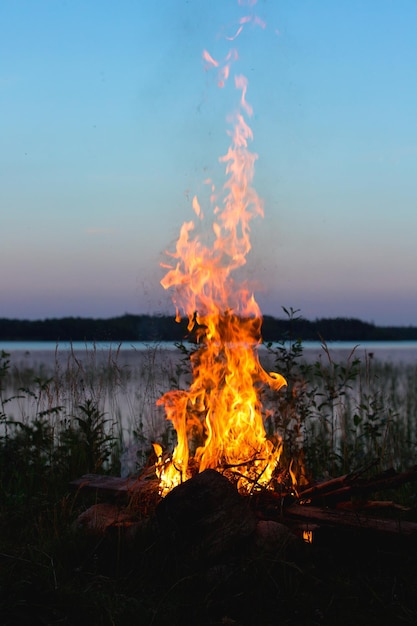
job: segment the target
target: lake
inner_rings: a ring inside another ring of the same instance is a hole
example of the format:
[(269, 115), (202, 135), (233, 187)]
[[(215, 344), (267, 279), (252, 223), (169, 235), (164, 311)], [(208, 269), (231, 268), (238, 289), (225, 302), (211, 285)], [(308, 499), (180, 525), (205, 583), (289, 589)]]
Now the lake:
[[(63, 358), (72, 352), (80, 356), (93, 352), (97, 355), (107, 359), (109, 352), (118, 353), (118, 358), (126, 364), (131, 364), (142, 354), (156, 349), (160, 352), (168, 351), (171, 356), (180, 353), (173, 342), (122, 342), (118, 343), (100, 342), (83, 342), (79, 341), (58, 343), (41, 341), (0, 341), (0, 350), (10, 353), (14, 364), (21, 362), (28, 366), (33, 362), (37, 364), (44, 361), (45, 365), (53, 362), (57, 357)], [(362, 359), (368, 357), (395, 363), (417, 363), (417, 341), (397, 341), (351, 342), (336, 341), (326, 343), (334, 360), (345, 360), (354, 349), (355, 355)], [(303, 346), (304, 359), (310, 362), (316, 360), (318, 356), (325, 357), (321, 342), (317, 341), (304, 341)], [(267, 349), (261, 345), (260, 354)]]

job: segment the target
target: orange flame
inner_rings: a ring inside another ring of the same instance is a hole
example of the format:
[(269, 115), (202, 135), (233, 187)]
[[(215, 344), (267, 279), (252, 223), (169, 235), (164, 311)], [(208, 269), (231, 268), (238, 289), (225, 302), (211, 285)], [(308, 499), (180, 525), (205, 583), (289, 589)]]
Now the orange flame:
[[(245, 118), (252, 116), (252, 109), (246, 99), (247, 79), (240, 75), (235, 77), (235, 86), (240, 92), (239, 106), (232, 120), (231, 143), (227, 152), (219, 161), (225, 164), (226, 180), (218, 205), (212, 180), (205, 181), (212, 186), (213, 222), (209, 231), (199, 230), (193, 220), (183, 223), (174, 253), (167, 253), (173, 262), (164, 265), (168, 270), (161, 283), (165, 289), (172, 289), (177, 321), (184, 315), (188, 317), (188, 327), (190, 331), (197, 327), (196, 335), (200, 348), (191, 355), (192, 381), (189, 390), (170, 390), (157, 402), (165, 408), (166, 418), (172, 422), (177, 436), (177, 444), (171, 456), (164, 459), (162, 447), (155, 443), (154, 448), (158, 460), (156, 465), (162, 496), (197, 471), (213, 468), (226, 473), (232, 472), (240, 490), (250, 490), (256, 485), (269, 486), (279, 461), (282, 447), (280, 440), (274, 444), (266, 437), (260, 393), (261, 387), (267, 385), (277, 391), (287, 382), (280, 374), (265, 372), (260, 364), (257, 349), (261, 341), (262, 315), (253, 295), (244, 283), (239, 285), (231, 275), (246, 264), (246, 257), (251, 248), (249, 223), (254, 217), (263, 216), (263, 206), (252, 184), (256, 154), (249, 152), (248, 143), (252, 138), (252, 132)], [(237, 51), (231, 50), (222, 64), (204, 50), (203, 59), (219, 71), (219, 86), (223, 86), (229, 75), (231, 63), (237, 59)], [(195, 196), (191, 204), (201, 225), (205, 216)]]

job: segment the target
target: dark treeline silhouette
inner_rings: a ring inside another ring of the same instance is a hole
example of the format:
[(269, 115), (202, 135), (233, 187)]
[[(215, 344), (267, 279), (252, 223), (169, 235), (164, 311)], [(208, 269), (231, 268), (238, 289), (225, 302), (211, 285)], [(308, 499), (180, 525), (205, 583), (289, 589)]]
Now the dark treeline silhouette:
[[(126, 314), (122, 316), (106, 319), (83, 318), (79, 317), (55, 318), (34, 321), (0, 318), (0, 340), (69, 342), (74, 341), (110, 341), (114, 342), (129, 341), (179, 341), (187, 339), (193, 340), (193, 335), (188, 332), (186, 319), (177, 324), (172, 316), (140, 315)], [(311, 321), (302, 318), (292, 319), (280, 319), (267, 315), (263, 317), (262, 336), (265, 341), (279, 341), (290, 337), (294, 339), (331, 341), (338, 340), (352, 341), (417, 340), (417, 326), (400, 327), (388, 326), (381, 327), (352, 318), (324, 318)]]

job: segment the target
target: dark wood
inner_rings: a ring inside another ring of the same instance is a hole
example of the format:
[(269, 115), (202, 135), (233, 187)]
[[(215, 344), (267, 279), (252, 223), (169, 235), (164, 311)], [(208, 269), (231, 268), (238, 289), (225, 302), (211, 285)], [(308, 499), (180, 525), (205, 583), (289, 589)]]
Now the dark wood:
[(368, 494), (396, 488), (404, 484), (417, 480), (417, 466), (414, 466), (403, 472), (399, 473), (392, 468), (380, 474), (369, 479), (363, 479), (357, 474), (350, 474), (315, 485), (301, 492), (299, 496), (299, 502), (313, 504), (322, 503), (328, 505), (334, 505), (338, 503), (347, 501), (354, 497), (362, 497)]
[(147, 471), (137, 477), (131, 477), (125, 478), (93, 474), (86, 474), (70, 483), (70, 487), (74, 490), (90, 493), (93, 492), (107, 498), (125, 502), (130, 500), (149, 490), (158, 491), (158, 482), (153, 469)]
[(338, 489), (343, 488), (350, 482), (351, 478), (351, 474), (347, 474), (342, 476), (330, 479), (314, 485), (305, 489), (299, 493), (299, 500), (303, 502), (307, 501), (313, 501), (324, 496), (329, 493), (331, 493)]
[[(207, 556), (252, 533), (254, 529), (255, 520), (270, 520), (286, 524), (291, 530), (297, 527), (365, 531), (381, 537), (393, 536), (417, 539), (417, 523), (402, 519), (405, 509), (391, 500), (368, 499), (368, 494), (381, 492), (398, 487), (408, 482), (417, 480), (417, 465), (406, 471), (399, 473), (391, 469), (370, 479), (363, 479), (360, 473), (345, 475), (308, 488), (302, 492), (297, 500), (291, 495), (264, 490), (249, 497), (242, 497), (226, 477), (213, 470), (207, 470), (178, 486), (162, 500), (158, 494), (158, 482), (153, 468), (149, 468), (137, 477), (125, 478), (87, 474), (70, 484), (73, 489), (92, 495), (99, 500), (113, 501), (119, 506), (128, 505), (145, 517), (156, 510), (160, 528), (170, 543), (185, 542), (193, 547), (192, 553)], [(376, 517), (377, 510), (384, 518)]]
[(161, 534), (165, 539), (168, 547), (180, 552), (186, 552), (191, 559), (210, 559), (219, 554), (234, 549), (254, 533), (257, 522), (255, 514), (250, 508), (248, 500), (240, 495), (234, 485), (224, 476), (211, 468), (197, 474), (168, 493), (157, 506), (156, 514)]
[(326, 508), (322, 508), (308, 505), (292, 504), (285, 512), (285, 519), (298, 521), (311, 522), (317, 524), (343, 528), (366, 530), (391, 535), (400, 535), (417, 538), (417, 523), (398, 519), (382, 519), (369, 516), (360, 512), (344, 511), (336, 509)]

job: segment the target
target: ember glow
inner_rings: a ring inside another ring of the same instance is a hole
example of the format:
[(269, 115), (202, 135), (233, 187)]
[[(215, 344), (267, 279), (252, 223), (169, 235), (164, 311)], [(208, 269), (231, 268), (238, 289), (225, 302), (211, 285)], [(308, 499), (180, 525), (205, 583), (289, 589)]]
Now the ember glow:
[[(194, 197), (192, 204), (196, 218), (183, 224), (174, 253), (168, 253), (171, 262), (164, 264), (167, 272), (161, 283), (165, 289), (172, 290), (177, 322), (183, 316), (188, 318), (188, 329), (196, 332), (198, 348), (191, 356), (192, 380), (189, 390), (171, 390), (159, 400), (177, 433), (177, 444), (171, 456), (166, 456), (159, 444), (153, 444), (157, 459), (156, 467), (162, 496), (197, 472), (210, 468), (232, 475), (241, 491), (250, 491), (256, 486), (270, 486), (279, 463), (282, 447), (279, 439), (273, 443), (266, 436), (260, 392), (265, 385), (277, 391), (287, 382), (280, 374), (263, 370), (259, 360), (258, 347), (261, 342), (262, 315), (254, 296), (246, 284), (235, 279), (236, 272), (244, 266), (251, 247), (249, 226), (252, 218), (264, 216), (262, 204), (252, 184), (256, 156), (247, 147), (253, 136), (248, 123), (253, 111), (246, 99), (247, 81), (243, 75), (234, 75), (233, 79), (239, 97), (236, 112), (230, 119), (230, 145), (227, 153), (219, 159), (225, 166), (225, 181), (222, 192), (218, 193), (213, 181), (204, 181), (211, 185), (211, 219), (209, 227), (198, 199)], [(221, 63), (205, 50), (202, 59), (218, 73), (218, 86), (222, 88), (231, 76), (231, 66), (239, 55), (234, 48)], [(239, 33), (246, 23), (257, 23), (255, 19), (241, 18)]]

